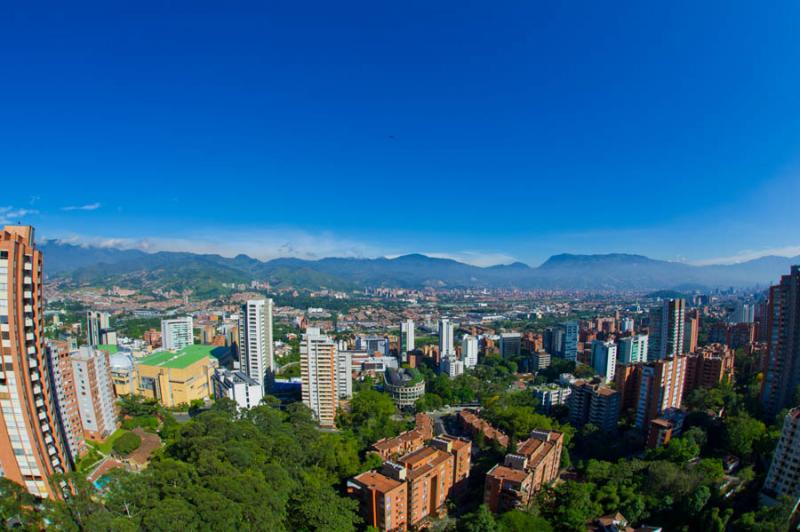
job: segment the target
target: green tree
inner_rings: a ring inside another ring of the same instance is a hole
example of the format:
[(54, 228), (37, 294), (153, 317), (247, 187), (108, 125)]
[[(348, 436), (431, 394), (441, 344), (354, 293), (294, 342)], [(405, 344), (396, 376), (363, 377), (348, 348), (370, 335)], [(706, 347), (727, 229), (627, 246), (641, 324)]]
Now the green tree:
[(121, 455), (126, 456), (140, 447), (141, 443), (141, 437), (132, 432), (127, 432), (113, 442), (112, 447), (115, 452)]

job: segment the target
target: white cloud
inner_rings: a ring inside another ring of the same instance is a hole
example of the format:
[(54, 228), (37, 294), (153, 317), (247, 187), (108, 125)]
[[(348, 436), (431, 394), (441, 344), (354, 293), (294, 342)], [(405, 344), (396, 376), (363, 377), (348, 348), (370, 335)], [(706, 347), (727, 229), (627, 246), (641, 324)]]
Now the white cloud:
[(255, 232), (241, 232), (234, 230), (216, 230), (217, 238), (210, 238), (205, 235), (172, 238), (160, 237), (126, 238), (69, 234), (54, 236), (57, 241), (78, 245), (108, 248), (137, 249), (147, 252), (172, 251), (213, 254), (231, 257), (241, 254), (264, 260), (282, 257), (293, 257), (313, 260), (329, 257), (373, 257), (383, 255), (382, 250), (358, 241), (338, 237), (326, 232), (315, 233), (292, 229), (290, 230), (267, 230)]
[(792, 257), (800, 255), (800, 246), (782, 246), (784, 247), (771, 248), (756, 250), (743, 250), (734, 255), (689, 261), (689, 263), (700, 266), (709, 265), (716, 265), (735, 264), (752, 260), (767, 256), (773, 256)]
[[(346, 238), (327, 232), (313, 232), (295, 229), (277, 229), (254, 231), (240, 231), (229, 229), (216, 229), (214, 238), (209, 238), (207, 233), (174, 238), (160, 237), (127, 238), (70, 234), (55, 235), (55, 239), (61, 242), (84, 246), (125, 249), (136, 249), (147, 252), (169, 251), (216, 254), (228, 257), (244, 254), (261, 260), (288, 257), (316, 260), (328, 257), (368, 258), (381, 257), (391, 258), (418, 251), (412, 250), (401, 253), (361, 241)], [(453, 252), (421, 252), (425, 255), (438, 258), (447, 258), (481, 267), (514, 262), (515, 257), (500, 253), (485, 253), (469, 250)]]
[(77, 206), (68, 206), (60, 208), (63, 211), (74, 211), (78, 210), (83, 211), (91, 211), (96, 210), (101, 207), (101, 203), (98, 202), (89, 204)]
[(40, 212), (34, 209), (16, 208), (9, 206), (5, 207), (0, 207), (0, 224), (10, 224), (15, 223), (26, 216), (38, 214)]

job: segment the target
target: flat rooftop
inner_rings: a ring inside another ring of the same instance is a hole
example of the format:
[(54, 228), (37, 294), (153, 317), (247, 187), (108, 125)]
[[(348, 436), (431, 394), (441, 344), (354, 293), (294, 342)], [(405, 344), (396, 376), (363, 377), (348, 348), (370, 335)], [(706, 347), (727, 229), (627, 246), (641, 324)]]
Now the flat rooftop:
[(138, 365), (163, 367), (173, 369), (184, 369), (206, 358), (220, 358), (216, 355), (224, 354), (225, 349), (217, 346), (205, 345), (190, 345), (176, 352), (168, 351), (162, 351), (154, 353), (146, 357), (136, 360)]
[(376, 491), (382, 493), (386, 493), (403, 484), (399, 481), (386, 476), (376, 471), (369, 471), (357, 476), (352, 480), (362, 485), (367, 489)]
[(520, 484), (530, 475), (525, 471), (513, 469), (503, 465), (498, 464), (487, 473), (487, 477), (491, 477), (497, 479), (515, 482)]

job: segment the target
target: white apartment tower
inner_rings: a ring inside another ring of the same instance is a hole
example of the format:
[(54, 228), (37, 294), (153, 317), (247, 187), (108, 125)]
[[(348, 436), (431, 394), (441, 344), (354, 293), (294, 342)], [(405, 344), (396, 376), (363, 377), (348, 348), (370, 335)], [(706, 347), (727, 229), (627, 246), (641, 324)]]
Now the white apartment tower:
[(401, 361), (407, 361), (407, 353), (415, 349), (415, 325), (413, 320), (409, 319), (401, 323), (399, 354)]
[(109, 354), (105, 351), (95, 349), (89, 346), (82, 346), (78, 351), (71, 353), (70, 358), (72, 363), (73, 375), (76, 396), (84, 433), (87, 438), (96, 440), (105, 438), (116, 430), (117, 424), (116, 396), (112, 380)]
[(239, 317), (239, 356), (240, 368), (246, 375), (260, 383), (263, 389), (267, 390), (267, 377), (274, 370), (272, 317), (273, 305), (272, 299), (247, 300), (242, 306)]
[(466, 368), (473, 368), (477, 365), (478, 361), (479, 345), (477, 337), (470, 335), (465, 335), (462, 339), (462, 359)]
[(194, 345), (193, 326), (193, 319), (190, 315), (182, 318), (166, 319), (161, 321), (162, 347), (167, 350), (180, 350), (189, 345)]
[(781, 435), (774, 452), (772, 461), (762, 491), (768, 498), (775, 499), (785, 496), (791, 497), (796, 502), (800, 497), (800, 406), (789, 411), (785, 417)]
[(592, 365), (594, 370), (603, 378), (604, 382), (613, 381), (615, 372), (617, 357), (617, 345), (613, 342), (606, 342), (599, 340), (592, 341)]
[(86, 333), (87, 343), (92, 346), (96, 346), (103, 343), (103, 339), (104, 333), (108, 331), (110, 327), (110, 313), (99, 311), (87, 311), (86, 318)]
[(449, 318), (441, 318), (438, 325), (440, 358), (443, 359), (451, 355), (455, 355), (454, 342), (454, 325)]
[(300, 358), (302, 391), (302, 402), (311, 409), (322, 427), (334, 427), (336, 414), (339, 403), (339, 387), (337, 383), (337, 350), (335, 342), (328, 336), (322, 334), (318, 328), (308, 328), (300, 347), (301, 359)]

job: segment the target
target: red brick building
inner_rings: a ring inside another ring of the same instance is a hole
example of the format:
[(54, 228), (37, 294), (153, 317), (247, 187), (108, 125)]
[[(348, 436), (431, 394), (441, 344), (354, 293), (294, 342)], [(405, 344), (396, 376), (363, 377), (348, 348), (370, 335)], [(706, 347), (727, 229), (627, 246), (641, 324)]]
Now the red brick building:
[(684, 385), (684, 398), (695, 389), (702, 388), (711, 388), (718, 385), (725, 380), (733, 383), (734, 371), (734, 351), (724, 344), (715, 343), (702, 347), (694, 353), (688, 355), (686, 359), (686, 373)]
[(487, 473), (484, 491), (484, 502), (491, 511), (496, 512), (506, 511), (520, 505), (526, 505), (531, 495), (558, 477), (563, 446), (563, 434), (556, 431), (534, 430), (528, 439), (518, 444), (516, 453), (510, 453), (506, 455), (504, 464), (495, 466)]

